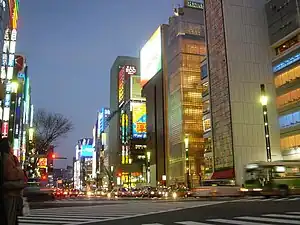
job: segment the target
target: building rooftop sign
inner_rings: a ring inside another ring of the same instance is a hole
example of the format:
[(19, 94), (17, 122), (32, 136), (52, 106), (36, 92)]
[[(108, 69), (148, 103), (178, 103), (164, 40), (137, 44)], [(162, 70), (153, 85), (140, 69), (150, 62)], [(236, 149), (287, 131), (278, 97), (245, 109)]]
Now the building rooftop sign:
[(189, 1), (186, 1), (186, 7), (192, 8), (199, 9), (203, 10), (204, 8), (204, 4), (203, 0), (200, 0), (196, 1), (198, 0), (191, 1), (187, 0)]

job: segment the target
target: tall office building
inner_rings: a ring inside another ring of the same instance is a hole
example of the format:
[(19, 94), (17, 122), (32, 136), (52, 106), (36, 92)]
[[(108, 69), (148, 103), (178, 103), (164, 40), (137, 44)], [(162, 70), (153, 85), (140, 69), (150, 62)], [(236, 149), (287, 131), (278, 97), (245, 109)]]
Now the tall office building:
[(98, 186), (102, 186), (103, 184), (102, 179), (106, 176), (106, 172), (107, 166), (104, 165), (104, 146), (107, 141), (107, 133), (104, 132), (105, 130), (108, 126), (109, 122), (110, 112), (109, 108), (100, 108), (102, 109), (97, 112), (97, 118), (96, 123), (93, 130), (93, 136), (95, 148), (95, 151), (93, 157), (93, 176), (96, 180), (96, 182)]
[(300, 17), (299, 12), (299, 0), (279, 1), (270, 0), (266, 3), (265, 7), (267, 18), (269, 37), (272, 53), (272, 63), (277, 96), (276, 100), (277, 108), (279, 114), (280, 134), (280, 148), (284, 159), (299, 160), (300, 158), (300, 74), (300, 26), (299, 21)]
[(192, 1), (189, 1), (181, 8), (176, 9), (177, 13), (169, 19), (169, 31), (167, 48), (168, 72), (169, 83), (168, 94), (168, 108), (169, 161), (168, 175), (171, 183), (184, 183), (190, 186), (194, 186), (198, 185), (204, 170), (204, 147), (202, 119), (202, 113), (203, 109), (202, 102), (202, 94), (200, 65), (206, 54), (203, 7), (198, 7), (202, 4), (188, 4)]
[(117, 177), (116, 183), (119, 185), (130, 186), (134, 186), (138, 183), (143, 183), (145, 179), (146, 173), (145, 165), (146, 159), (145, 153), (146, 147), (146, 110), (145, 99), (141, 97), (141, 93), (139, 67), (139, 58), (119, 56), (115, 61), (111, 69), (110, 110), (111, 110), (109, 128), (109, 145), (110, 157), (109, 162), (115, 169)]
[[(210, 116), (212, 128), (213, 162), (214, 172), (211, 178), (235, 178), (237, 183), (241, 185), (244, 166), (251, 161), (266, 161), (267, 157), (266, 140), (270, 141), (270, 146), (273, 160), (281, 159), (279, 129), (275, 100), (276, 96), (269, 52), (268, 27), (264, 8), (265, 2), (248, 0), (238, 1), (205, 0), (205, 15), (209, 80), (210, 104)], [(269, 128), (270, 132), (269, 136), (265, 134), (265, 125), (262, 105), (260, 104), (261, 88), (261, 84), (265, 85), (267, 94), (269, 99), (268, 106)]]

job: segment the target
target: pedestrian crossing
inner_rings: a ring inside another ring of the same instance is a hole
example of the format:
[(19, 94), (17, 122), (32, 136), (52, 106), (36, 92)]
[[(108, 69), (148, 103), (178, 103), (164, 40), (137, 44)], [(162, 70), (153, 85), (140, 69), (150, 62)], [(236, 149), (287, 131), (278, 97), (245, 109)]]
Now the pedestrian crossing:
[(252, 198), (245, 198), (234, 200), (231, 201), (234, 202), (265, 202), (272, 201), (276, 202), (285, 201), (300, 201), (300, 197), (294, 197), (278, 198), (266, 198), (258, 197), (254, 197)]
[[(231, 219), (219, 218), (214, 219), (210, 219), (203, 221), (199, 222), (195, 221), (179, 221), (172, 224), (177, 225), (229, 225), (227, 224), (234, 225), (287, 225), (300, 224), (300, 212), (287, 212), (283, 214), (265, 214), (258, 216), (243, 216), (235, 217)], [(157, 223), (154, 223), (150, 224), (141, 224), (144, 225), (163, 225), (165, 224)]]
[(131, 201), (128, 203), (120, 204), (100, 205), (84, 206), (68, 207), (52, 208), (34, 209), (30, 211), (30, 216), (24, 217), (19, 217), (19, 225), (77, 225), (91, 223), (95, 223), (103, 221), (132, 217), (140, 215), (151, 214), (176, 210), (219, 204), (223, 202), (177, 202), (176, 201), (172, 202), (137, 202)]

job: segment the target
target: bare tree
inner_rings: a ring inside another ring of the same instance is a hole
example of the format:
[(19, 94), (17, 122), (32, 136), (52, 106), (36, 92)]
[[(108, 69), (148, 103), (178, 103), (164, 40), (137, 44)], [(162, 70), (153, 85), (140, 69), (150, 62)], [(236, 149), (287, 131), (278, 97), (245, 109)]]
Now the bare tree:
[(47, 151), (50, 145), (58, 146), (58, 140), (66, 136), (69, 132), (73, 130), (73, 123), (67, 118), (61, 114), (57, 113), (48, 112), (43, 109), (38, 109), (35, 113), (34, 118), (35, 136), (36, 134), (35, 147), (38, 153), (40, 154), (45, 154)]

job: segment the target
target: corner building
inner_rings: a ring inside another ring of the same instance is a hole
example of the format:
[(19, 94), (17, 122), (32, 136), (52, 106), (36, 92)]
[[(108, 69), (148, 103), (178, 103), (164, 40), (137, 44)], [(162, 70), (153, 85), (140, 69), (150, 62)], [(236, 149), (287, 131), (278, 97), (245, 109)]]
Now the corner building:
[(146, 150), (146, 140), (147, 136), (146, 127), (146, 107), (145, 98), (141, 97), (141, 81), (139, 69), (139, 59), (134, 57), (118, 56), (114, 63), (111, 70), (111, 94), (110, 110), (111, 108), (109, 131), (109, 147), (111, 155), (109, 161), (113, 167), (116, 174), (116, 184), (126, 187), (134, 187), (141, 183), (145, 183), (147, 179)]
[(279, 114), (280, 134), (280, 147), (283, 158), (289, 160), (300, 160), (300, 26), (299, 21), (300, 17), (299, 12), (299, 0), (285, 0), (279, 1), (271, 0), (266, 3), (265, 7), (267, 18), (270, 44), (272, 53), (272, 66), (277, 97), (276, 99), (277, 109)]
[(210, 95), (212, 134), (214, 178), (235, 178), (237, 185), (242, 183), (244, 166), (251, 161), (266, 161), (267, 157), (265, 139), (262, 107), (260, 103), (260, 85), (264, 83), (269, 98), (268, 109), (270, 136), (270, 140), (272, 155), (272, 160), (276, 160), (281, 159), (279, 128), (277, 117), (276, 104), (276, 96), (269, 52), (268, 27), (264, 7), (266, 2), (247, 0), (241, 1), (225, 0), (205, 0), (205, 15), (209, 80), (209, 87)]
[[(168, 43), (167, 47), (168, 51), (167, 57), (168, 63), (168, 129), (169, 151), (169, 160), (168, 177), (170, 184), (191, 182), (192, 186), (197, 186), (204, 170), (204, 145), (202, 120), (203, 112), (201, 78), (200, 66), (206, 54), (204, 20), (203, 9), (199, 8), (192, 8), (187, 5), (185, 7), (176, 9), (180, 13), (174, 16), (169, 19), (169, 29)], [(188, 149), (186, 149), (185, 142), (186, 137), (188, 140)], [(190, 169), (190, 178), (186, 175)]]

